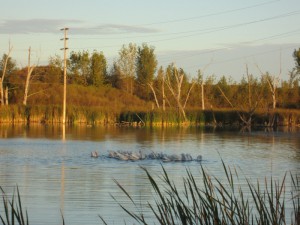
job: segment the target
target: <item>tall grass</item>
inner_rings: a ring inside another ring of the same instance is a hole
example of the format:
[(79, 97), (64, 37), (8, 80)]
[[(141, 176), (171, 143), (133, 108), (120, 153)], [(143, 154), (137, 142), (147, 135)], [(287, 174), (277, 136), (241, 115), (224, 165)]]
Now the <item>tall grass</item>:
[[(112, 104), (108, 103), (104, 106), (67, 105), (67, 124), (79, 124), (83, 123), (91, 125), (112, 125), (125, 123), (132, 124), (142, 124), (150, 127), (157, 126), (161, 127), (174, 126), (184, 126), (188, 125), (195, 126), (221, 126), (238, 127), (242, 124), (238, 115), (246, 113), (237, 110), (227, 109), (202, 110), (198, 108), (187, 109), (186, 112), (187, 121), (183, 121), (177, 109), (167, 108), (165, 112), (160, 109), (152, 109), (145, 107), (134, 107), (126, 108), (127, 105), (121, 107), (117, 104)], [(10, 124), (23, 123), (27, 124), (34, 123), (52, 124), (61, 123), (62, 119), (62, 105), (30, 105), (26, 106), (20, 105), (8, 105), (0, 108), (0, 123), (6, 123)], [(271, 113), (267, 113), (263, 111), (254, 113), (252, 126), (263, 126), (273, 124), (276, 117), (276, 126), (299, 126), (300, 120), (300, 110), (277, 110)]]
[[(239, 225), (248, 225), (252, 224), (265, 225), (271, 225), (288, 224), (287, 218), (291, 218), (290, 224), (300, 225), (300, 179), (299, 174), (294, 174), (290, 173), (291, 183), (291, 198), (286, 198), (286, 183), (287, 175), (285, 175), (281, 182), (275, 181), (271, 176), (270, 180), (265, 179), (263, 186), (259, 181), (253, 185), (249, 179), (245, 179), (247, 183), (246, 188), (241, 186), (237, 182), (239, 175), (236, 170), (229, 168), (222, 162), (226, 178), (225, 181), (209, 175), (202, 166), (201, 171), (203, 179), (201, 185), (195, 178), (189, 169), (187, 175), (183, 180), (183, 191), (179, 191), (177, 187), (171, 179), (165, 169), (163, 168), (162, 184), (155, 179), (146, 168), (142, 168), (145, 172), (155, 193), (155, 203), (148, 203), (148, 207), (153, 217), (150, 222), (146, 220), (147, 216), (139, 210), (140, 203), (135, 202), (128, 192), (117, 181), (116, 183), (129, 199), (137, 210), (137, 212), (128, 210), (125, 205), (119, 204), (127, 214), (140, 224), (159, 224), (163, 225), (186, 224), (215, 225), (222, 225), (226, 224)], [(293, 205), (293, 210), (292, 215), (287, 215), (288, 210), (287, 205)], [(100, 216), (102, 221), (107, 224), (104, 218)]]

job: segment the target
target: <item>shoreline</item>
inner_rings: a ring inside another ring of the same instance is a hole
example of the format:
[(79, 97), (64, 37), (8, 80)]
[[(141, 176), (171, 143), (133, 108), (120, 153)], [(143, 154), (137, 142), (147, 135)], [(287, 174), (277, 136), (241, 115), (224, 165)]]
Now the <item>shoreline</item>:
[[(183, 121), (178, 111), (169, 109), (164, 112), (158, 110), (142, 111), (137, 110), (114, 112), (106, 110), (100, 107), (80, 107), (72, 106), (67, 112), (67, 119), (66, 125), (106, 126), (127, 127), (186, 127), (190, 126), (199, 127), (227, 127), (231, 128), (252, 127), (273, 128), (282, 126), (291, 127), (300, 127), (300, 110), (296, 109), (283, 109), (267, 110), (259, 109), (250, 116), (248, 112), (235, 109), (212, 109), (208, 110), (194, 109), (186, 109), (187, 120)], [(62, 124), (61, 115), (61, 107), (57, 106), (31, 106), (9, 105), (10, 106), (0, 107), (0, 124), (22, 124), (26, 125), (37, 124)], [(245, 120), (251, 121), (246, 125)], [(242, 122), (241, 116), (246, 119)]]

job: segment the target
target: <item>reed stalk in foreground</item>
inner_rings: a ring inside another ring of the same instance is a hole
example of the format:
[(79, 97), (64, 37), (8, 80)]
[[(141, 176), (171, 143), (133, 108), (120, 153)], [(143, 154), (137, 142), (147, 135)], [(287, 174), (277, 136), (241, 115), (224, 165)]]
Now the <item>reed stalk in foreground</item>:
[[(13, 193), (11, 200), (9, 200), (2, 187), (0, 185), (0, 189), (2, 193), (2, 197), (4, 214), (2, 212), (2, 208), (0, 211), (0, 219), (3, 225), (29, 225), (28, 214), (26, 209), (25, 211), (22, 205), (22, 204), (18, 186), (17, 187), (17, 194)], [(62, 218), (62, 224), (65, 225), (65, 222), (63, 214), (61, 212)], [(14, 199), (17, 198), (16, 200)]]
[[(233, 171), (225, 166), (224, 162), (222, 161), (226, 179), (223, 181), (215, 177), (209, 175), (201, 165), (202, 180), (202, 184), (200, 189), (199, 181), (196, 181), (190, 170), (187, 170), (187, 176), (183, 180), (183, 191), (179, 191), (174, 183), (170, 179), (166, 170), (162, 167), (163, 173), (162, 180), (162, 184), (157, 182), (147, 169), (142, 167), (146, 174), (155, 192), (155, 204), (147, 203), (152, 216), (151, 221), (147, 221), (144, 213), (140, 211), (140, 204), (136, 203), (124, 187), (116, 181), (116, 183), (134, 205), (138, 212), (129, 211), (124, 205), (119, 204), (122, 209), (139, 224), (159, 224), (163, 225), (186, 224), (213, 225), (223, 224), (242, 225), (256, 224), (261, 225), (272, 225), (287, 224), (287, 218), (290, 216), (292, 225), (300, 225), (300, 179), (299, 174), (290, 174), (291, 178), (291, 194), (292, 198), (286, 198), (286, 174), (281, 182), (275, 181), (271, 178), (262, 185), (258, 182), (254, 185), (246, 178), (247, 186), (242, 188), (238, 183), (239, 176), (236, 170)], [(288, 200), (293, 207), (292, 215), (287, 215), (287, 207)], [(103, 217), (100, 217), (103, 223), (107, 224)]]
[[(17, 224), (22, 225), (29, 225), (27, 210), (24, 211), (23, 207), (22, 206), (21, 199), (18, 187), (17, 188), (17, 196), (15, 196), (15, 192), (12, 196), (12, 200), (8, 200), (7, 196), (6, 196), (4, 191), (0, 185), (0, 189), (2, 192), (2, 197), (3, 203), (4, 215), (3, 216), (1, 212), (0, 214), (0, 218), (3, 225), (13, 225)], [(16, 200), (14, 199), (17, 198)]]

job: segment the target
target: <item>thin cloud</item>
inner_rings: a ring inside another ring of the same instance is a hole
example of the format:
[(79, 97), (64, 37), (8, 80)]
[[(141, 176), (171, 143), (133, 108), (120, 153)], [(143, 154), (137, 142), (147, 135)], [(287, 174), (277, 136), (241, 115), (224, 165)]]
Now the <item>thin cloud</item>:
[(72, 28), (72, 33), (75, 34), (84, 34), (88, 35), (95, 34), (100, 35), (117, 34), (121, 34), (140, 33), (152, 33), (159, 32), (159, 30), (151, 28), (147, 28), (139, 26), (133, 26), (118, 24), (101, 24), (103, 25), (99, 25), (92, 27), (88, 28), (82, 27), (77, 27)]
[(6, 20), (0, 24), (0, 33), (3, 34), (22, 34), (43, 33), (57, 33), (59, 29), (63, 27), (67, 24), (75, 24), (80, 23), (83, 21), (75, 20), (61, 20), (55, 19), (57, 20), (49, 19), (31, 19), (29, 20)]
[(0, 23), (0, 34), (22, 34), (45, 33), (57, 33), (59, 29), (60, 29), (66, 26), (71, 29), (70, 34), (79, 35), (100, 35), (115, 34), (119, 34), (142, 33), (150, 33), (159, 32), (157, 29), (141, 27), (142, 26), (133, 26), (118, 24), (106, 24), (98, 25), (91, 27), (85, 26), (83, 25), (85, 21), (75, 20), (63, 20), (55, 19), (57, 20), (49, 19), (31, 19), (29, 20), (6, 20)]

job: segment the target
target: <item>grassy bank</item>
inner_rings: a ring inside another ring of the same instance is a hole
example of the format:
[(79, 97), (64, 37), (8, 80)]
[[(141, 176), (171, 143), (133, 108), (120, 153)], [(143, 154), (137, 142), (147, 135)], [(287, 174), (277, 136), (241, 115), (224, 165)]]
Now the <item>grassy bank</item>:
[[(211, 110), (187, 109), (186, 114), (187, 119), (185, 122), (177, 110), (171, 109), (165, 111), (159, 110), (145, 110), (137, 108), (128, 109), (104, 107), (68, 106), (67, 111), (67, 123), (72, 124), (105, 125), (136, 126), (185, 126), (232, 126), (237, 127), (242, 126), (241, 115), (248, 119), (249, 113), (231, 109), (215, 109)], [(52, 124), (61, 122), (62, 107), (54, 105), (40, 106), (9, 105), (0, 107), (0, 123), (8, 123), (12, 124), (21, 123), (41, 123)], [(258, 110), (252, 115), (251, 122), (252, 126), (266, 126), (270, 127), (281, 126), (300, 126), (300, 110), (292, 109), (277, 109), (275, 110)]]

